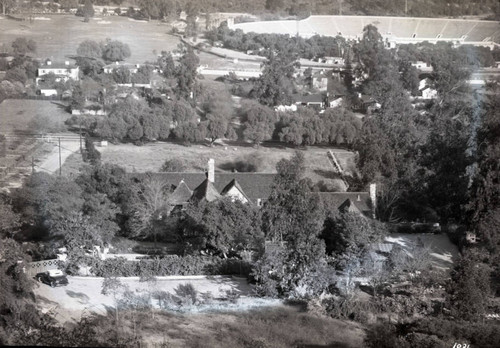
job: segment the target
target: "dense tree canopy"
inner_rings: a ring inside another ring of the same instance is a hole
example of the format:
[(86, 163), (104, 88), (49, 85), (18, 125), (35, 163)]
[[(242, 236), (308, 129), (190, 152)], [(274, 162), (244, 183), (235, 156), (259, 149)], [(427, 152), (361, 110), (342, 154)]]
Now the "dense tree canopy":
[(263, 63), (263, 70), (262, 74), (257, 81), (251, 93), (261, 104), (269, 106), (288, 105), (292, 102), (293, 82), (293, 75), (297, 66), (295, 59), (296, 58), (293, 52), (280, 52), (276, 55), (272, 53), (269, 57), (267, 61)]
[(128, 44), (122, 42), (117, 40), (109, 40), (103, 45), (102, 52), (102, 57), (105, 61), (110, 62), (122, 61), (131, 56), (131, 52)]
[(263, 230), (267, 239), (273, 242), (277, 246), (270, 246), (256, 265), (253, 274), (260, 283), (259, 290), (263, 293), (293, 297), (306, 297), (320, 293), (332, 282), (332, 274), (327, 265), (325, 256), (325, 244), (319, 237), (322, 229), (325, 213), (317, 197), (310, 194), (307, 181), (303, 178), (304, 170), (304, 155), (297, 151), (290, 160), (281, 160), (277, 165), (277, 173), (269, 198), (265, 203), (262, 209), (262, 216)]
[(274, 131), (277, 117), (275, 113), (271, 108), (264, 106), (257, 102), (253, 101), (249, 101), (242, 105), (241, 111), (244, 128), (243, 134), (245, 139), (253, 142), (254, 144), (258, 145), (263, 141), (271, 139)]

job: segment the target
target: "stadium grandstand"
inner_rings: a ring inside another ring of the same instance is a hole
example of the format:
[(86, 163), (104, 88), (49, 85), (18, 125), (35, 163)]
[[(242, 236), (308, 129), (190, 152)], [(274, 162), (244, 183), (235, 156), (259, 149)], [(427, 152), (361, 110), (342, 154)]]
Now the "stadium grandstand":
[(401, 43), (416, 43), (426, 41), (433, 43), (440, 41), (450, 41), (457, 45), (464, 44), (493, 47), (498, 46), (500, 42), (500, 22), (492, 21), (461, 19), (431, 18), (390, 17), (376, 16), (311, 16), (302, 20), (287, 20), (252, 22), (234, 24), (229, 22), (230, 29), (240, 29), (245, 32), (266, 33), (297, 35), (307, 38), (315, 35), (330, 36), (341, 36), (347, 39), (361, 39), (364, 26), (371, 24), (375, 25), (390, 48)]

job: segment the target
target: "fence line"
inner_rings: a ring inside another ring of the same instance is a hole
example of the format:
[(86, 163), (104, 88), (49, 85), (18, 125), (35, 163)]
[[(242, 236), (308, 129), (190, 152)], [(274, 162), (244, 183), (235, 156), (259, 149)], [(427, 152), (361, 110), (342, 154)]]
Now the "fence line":
[(45, 260), (34, 262), (32, 262), (28, 263), (28, 267), (27, 267), (26, 271), (30, 276), (34, 276), (38, 273), (50, 270), (57, 269), (58, 269), (58, 259), (47, 259), (49, 260)]

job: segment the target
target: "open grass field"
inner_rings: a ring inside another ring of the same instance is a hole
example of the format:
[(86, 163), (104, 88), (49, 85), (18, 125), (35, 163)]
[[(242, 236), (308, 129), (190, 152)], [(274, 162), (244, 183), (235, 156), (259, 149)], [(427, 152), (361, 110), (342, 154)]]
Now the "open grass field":
[[(123, 144), (115, 145), (111, 144), (107, 147), (98, 148), (102, 155), (102, 162), (123, 166), (128, 172), (158, 172), (165, 161), (174, 158), (181, 159), (186, 167), (185, 172), (201, 172), (205, 171), (208, 159), (214, 158), (217, 172), (226, 172), (231, 171), (232, 165), (239, 161), (247, 161), (250, 157), (258, 159), (257, 172), (270, 173), (276, 172), (276, 163), (283, 158), (290, 158), (296, 149), (279, 146), (263, 146), (257, 148), (239, 143), (235, 145), (223, 145), (217, 144), (212, 147), (204, 145), (195, 145), (187, 146), (175, 143), (167, 143), (159, 142), (140, 146), (136, 146), (132, 144)], [(305, 150), (301, 150), (305, 155), (307, 170), (306, 175), (314, 181), (324, 180), (328, 181), (333, 179), (333, 169), (327, 157), (327, 148), (321, 147), (310, 147)], [(354, 154), (345, 150), (335, 149), (335, 152), (342, 152), (343, 156), (339, 157), (344, 168), (351, 168)]]
[(31, 38), (37, 42), (37, 56), (41, 58), (49, 58), (60, 61), (65, 59), (69, 56), (75, 55), (79, 43), (87, 39), (99, 41), (108, 38), (119, 40), (128, 44), (132, 54), (128, 61), (137, 63), (156, 60), (153, 49), (159, 53), (163, 50), (173, 50), (180, 41), (177, 37), (167, 34), (170, 30), (170, 25), (154, 21), (146, 22), (133, 20), (125, 17), (113, 16), (91, 19), (89, 23), (84, 23), (83, 18), (72, 15), (46, 15), (42, 16), (47, 20), (35, 20), (32, 24), (28, 21), (20, 22), (4, 18), (0, 20), (1, 33), (0, 38), (0, 43), (9, 45), (15, 39), (19, 37)]
[(63, 131), (66, 129), (64, 122), (70, 117), (69, 113), (65, 111), (65, 105), (60, 104), (60, 102), (56, 102), (40, 100), (12, 99), (8, 99), (0, 103), (0, 133), (28, 132), (37, 133), (43, 133), (49, 131)]

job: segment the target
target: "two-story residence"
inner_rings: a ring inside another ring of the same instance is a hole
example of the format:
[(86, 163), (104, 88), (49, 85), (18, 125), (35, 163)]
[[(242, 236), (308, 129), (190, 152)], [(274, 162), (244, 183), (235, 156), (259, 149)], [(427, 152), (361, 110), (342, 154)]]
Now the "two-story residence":
[(47, 60), (39, 66), (37, 73), (36, 83), (43, 80), (43, 76), (53, 74), (61, 80), (66, 81), (70, 79), (77, 81), (79, 80), (79, 67), (67, 61), (63, 63), (57, 62), (52, 62), (51, 60)]

